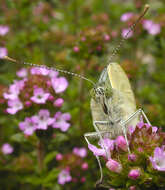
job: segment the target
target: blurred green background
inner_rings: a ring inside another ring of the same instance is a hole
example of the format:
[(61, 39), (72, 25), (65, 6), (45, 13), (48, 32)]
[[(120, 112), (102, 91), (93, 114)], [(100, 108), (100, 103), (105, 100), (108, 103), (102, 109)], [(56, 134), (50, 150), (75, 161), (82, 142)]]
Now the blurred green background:
[[(128, 28), (137, 18), (142, 11), (145, 3), (150, 4), (150, 10), (142, 21), (138, 25), (133, 33), (124, 44), (120, 51), (112, 60), (119, 62), (128, 75), (135, 95), (138, 108), (142, 108), (153, 125), (160, 127), (165, 128), (165, 113), (164, 109), (165, 105), (165, 52), (165, 5), (163, 0), (153, 0), (149, 1), (145, 0), (90, 0), (86, 1), (82, 0), (20, 0), (0, 0), (0, 25), (7, 26), (10, 30), (4, 35), (0, 34), (0, 48), (6, 48), (6, 52), (9, 56), (19, 60), (24, 61), (51, 66), (80, 74), (96, 82), (103, 68), (107, 65), (107, 61), (114, 47), (119, 44), (123, 30)], [(65, 133), (57, 133), (58, 138), (53, 139), (46, 139), (48, 145), (43, 156), (48, 160), (43, 162), (47, 165), (47, 169), (39, 170), (38, 162), (34, 146), (38, 140), (32, 137), (27, 139), (20, 135), (20, 131), (17, 126), (20, 118), (15, 115), (4, 114), (4, 104), (0, 109), (0, 145), (8, 141), (14, 148), (14, 153), (7, 156), (0, 154), (0, 189), (10, 190), (27, 189), (34, 190), (43, 189), (57, 190), (68, 189), (92, 189), (99, 175), (99, 171), (95, 157), (90, 152), (85, 159), (89, 166), (88, 170), (83, 173), (87, 181), (82, 183), (78, 182), (73, 182), (63, 185), (58, 184), (57, 180), (59, 172), (59, 166), (55, 159), (57, 153), (69, 154), (75, 146), (88, 148), (82, 135), (87, 132), (94, 131), (92, 124), (92, 120), (90, 108), (90, 94), (91, 84), (78, 78), (69, 75), (65, 75), (69, 83), (68, 89), (61, 95), (64, 99), (64, 105), (60, 110), (71, 113), (71, 128)], [(0, 59), (0, 86), (1, 90), (0, 95), (3, 100), (3, 89), (13, 82), (16, 77), (16, 71), (24, 66), (23, 65), (13, 64), (7, 61)], [(132, 16), (123, 21), (122, 15), (131, 11)], [(152, 21), (152, 27), (146, 29), (145, 21)], [(0, 49), (0, 57), (3, 53), (4, 49)]]

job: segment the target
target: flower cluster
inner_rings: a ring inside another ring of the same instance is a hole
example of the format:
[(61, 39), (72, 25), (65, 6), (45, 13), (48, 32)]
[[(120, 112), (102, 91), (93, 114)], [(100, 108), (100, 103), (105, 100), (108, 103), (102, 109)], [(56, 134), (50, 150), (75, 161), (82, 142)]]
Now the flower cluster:
[[(4, 37), (9, 31), (9, 27), (5, 25), (0, 25), (0, 37)], [(4, 57), (5, 56), (7, 56), (8, 52), (6, 47), (0, 47), (0, 59)]]
[(61, 171), (58, 176), (58, 182), (59, 184), (64, 185), (64, 184), (72, 181), (74, 183), (84, 183), (86, 180), (85, 176), (84, 176), (86, 171), (88, 168), (88, 164), (84, 159), (87, 155), (87, 150), (83, 147), (74, 147), (72, 153), (66, 154), (60, 154), (60, 153), (56, 155), (56, 159), (59, 163), (60, 167), (59, 165)]
[[(142, 28), (143, 27), (145, 31), (146, 29), (148, 33), (154, 36), (155, 35), (159, 34), (161, 31), (161, 25), (156, 23), (151, 20), (144, 20), (142, 24)], [(120, 19), (122, 22), (126, 22), (130, 25), (134, 23), (133, 22), (137, 19), (137, 15), (135, 15), (135, 14), (131, 12), (126, 12), (128, 13), (124, 13), (121, 17)], [(129, 30), (128, 28), (124, 28), (122, 31), (122, 37), (125, 37)], [(131, 31), (130, 31), (127, 37), (128, 38), (132, 37), (133, 36), (133, 32)], [(135, 31), (136, 33), (136, 30)]]
[(150, 126), (150, 125), (142, 121), (137, 124), (136, 128), (129, 127), (129, 132), (128, 137), (130, 152), (128, 150), (127, 144), (125, 138), (122, 136), (118, 136), (115, 140), (111, 140), (108, 138), (104, 138), (102, 142), (101, 139), (99, 143), (100, 148), (94, 145), (90, 144), (88, 146), (95, 156), (100, 156), (104, 158), (105, 164), (107, 169), (108, 181), (110, 187), (114, 187), (116, 189), (119, 187), (132, 189), (134, 186), (134, 189), (138, 188), (142, 189), (146, 189), (153, 186), (158, 187), (165, 187), (165, 183), (162, 181), (165, 173), (165, 134), (161, 130), (154, 126)]
[(71, 117), (69, 113), (62, 113), (59, 111), (51, 113), (52, 107), (53, 105), (53, 110), (62, 106), (64, 101), (59, 95), (67, 89), (68, 83), (65, 77), (60, 77), (57, 72), (43, 68), (34, 67), (29, 69), (23, 68), (18, 71), (17, 74), (18, 77), (22, 79), (18, 80), (15, 80), (9, 87), (7, 91), (3, 93), (3, 95), (5, 102), (8, 106), (6, 110), (7, 113), (12, 115), (19, 114), (21, 110), (32, 112), (34, 114), (31, 116), (27, 116), (24, 120), (19, 123), (19, 127), (22, 132), (27, 135), (31, 135), (37, 130), (47, 130), (50, 125), (54, 128), (57, 128), (64, 132), (67, 131), (70, 126), (69, 121)]

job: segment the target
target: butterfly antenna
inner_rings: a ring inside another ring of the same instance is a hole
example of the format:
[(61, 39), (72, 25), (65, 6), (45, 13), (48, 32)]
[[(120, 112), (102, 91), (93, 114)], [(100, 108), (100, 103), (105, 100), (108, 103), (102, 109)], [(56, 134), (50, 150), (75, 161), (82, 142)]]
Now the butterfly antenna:
[(91, 83), (95, 86), (95, 83), (91, 80), (83, 76), (76, 73), (71, 72), (64, 70), (53, 67), (48, 67), (50, 66), (36, 64), (27, 62), (21, 62), (7, 56), (4, 56), (3, 59), (16, 63), (21, 64), (27, 65), (33, 67), (37, 67), (41, 68), (55, 71), (70, 75), (77, 77), (78, 77)]
[(115, 47), (112, 51), (112, 53), (108, 60), (108, 64), (109, 62), (108, 66), (110, 64), (112, 60), (112, 59), (118, 52), (125, 41), (126, 39), (127, 41), (128, 36), (132, 30), (133, 31), (134, 31), (136, 26), (144, 16), (147, 12), (149, 8), (149, 6), (150, 5), (146, 4), (143, 11), (138, 18), (130, 27), (128, 31), (125, 35), (121, 40), (117, 46), (118, 47)]

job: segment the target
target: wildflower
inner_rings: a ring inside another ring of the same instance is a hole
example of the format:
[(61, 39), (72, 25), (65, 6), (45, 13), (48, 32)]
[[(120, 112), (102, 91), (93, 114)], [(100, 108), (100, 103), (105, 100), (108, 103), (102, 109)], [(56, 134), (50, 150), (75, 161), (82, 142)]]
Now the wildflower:
[(61, 107), (63, 105), (64, 101), (62, 98), (59, 98), (55, 100), (53, 105), (57, 107)]
[(136, 180), (140, 175), (140, 170), (138, 169), (133, 169), (129, 172), (128, 177), (131, 179)]
[(112, 159), (109, 159), (106, 163), (106, 167), (110, 170), (117, 173), (120, 173), (122, 169), (122, 167), (120, 163)]
[(68, 86), (68, 82), (65, 77), (61, 77), (55, 78), (57, 77), (52, 77), (51, 80), (52, 86), (54, 90), (57, 94), (60, 93), (64, 92)]
[[(122, 34), (121, 34), (123, 38), (129, 38), (133, 36), (133, 32), (131, 30), (130, 33), (128, 28), (124, 28), (122, 31)], [(128, 32), (129, 32), (129, 33), (128, 34)], [(126, 35), (127, 35), (127, 36), (126, 37)]]
[(21, 131), (22, 130), (24, 133), (25, 134), (29, 136), (33, 134), (36, 129), (37, 128), (35, 123), (33, 122), (32, 118), (26, 117), (24, 121), (19, 123), (19, 127)]
[(40, 75), (47, 76), (49, 74), (50, 70), (45, 68), (37, 67), (32, 67), (30, 71), (31, 74), (34, 75)]
[(128, 160), (131, 161), (136, 161), (136, 155), (134, 154), (129, 154), (128, 156)]
[(74, 154), (83, 158), (86, 157), (87, 153), (87, 152), (86, 148), (81, 148), (75, 147), (73, 150), (73, 152)]
[(61, 171), (58, 176), (58, 183), (62, 185), (64, 185), (66, 183), (71, 181), (72, 179), (72, 178), (69, 171), (65, 169)]
[(164, 147), (160, 148), (161, 147), (156, 147), (154, 151), (154, 155), (153, 157), (149, 157), (150, 160), (154, 169), (161, 171), (165, 171), (165, 152)]
[(104, 39), (105, 41), (109, 41), (110, 39), (110, 37), (107, 33), (105, 36), (104, 34)]
[(70, 126), (70, 123), (66, 122), (69, 121), (71, 117), (69, 113), (66, 113), (62, 114), (61, 112), (57, 112), (54, 116), (55, 121), (54, 122), (52, 126), (54, 127), (52, 128), (58, 128), (62, 131), (64, 132), (67, 131)]
[(118, 147), (124, 151), (127, 151), (127, 144), (125, 138), (122, 136), (118, 136), (115, 141), (115, 143), (117, 146)]
[(6, 110), (8, 113), (13, 115), (19, 111), (19, 110), (23, 109), (23, 105), (21, 101), (18, 99), (14, 99), (12, 100), (8, 100), (8, 106), (9, 106)]
[(160, 24), (154, 23), (153, 21), (149, 20), (144, 20), (143, 24), (143, 28), (148, 31), (148, 33), (152, 35), (156, 35), (160, 33), (161, 29), (161, 28)]
[(18, 73), (16, 73), (18, 77), (23, 78), (27, 77), (27, 75), (28, 73), (26, 68), (23, 68), (18, 71), (16, 72)]
[(56, 156), (56, 160), (59, 161), (63, 159), (63, 155), (60, 153), (59, 152)]
[(0, 59), (2, 59), (5, 55), (6, 57), (8, 53), (6, 48), (4, 47), (0, 47)]
[(123, 22), (125, 22), (129, 20), (133, 15), (134, 14), (130, 12), (126, 12), (128, 13), (124, 13), (121, 17), (120, 20)]
[(43, 89), (41, 88), (35, 88), (34, 90), (34, 94), (31, 98), (32, 101), (38, 104), (45, 104), (46, 100), (49, 98), (50, 94), (51, 93), (45, 93)]
[(38, 114), (38, 115), (33, 116), (31, 117), (33, 122), (36, 124), (36, 128), (38, 129), (47, 130), (48, 126), (52, 124), (54, 122), (54, 118), (51, 118), (50, 115), (49, 111), (46, 109), (41, 109)]
[(83, 170), (87, 170), (88, 168), (88, 162), (87, 164), (86, 162), (82, 164), (81, 167)]
[(0, 25), (0, 35), (2, 36), (6, 35), (9, 31), (9, 27), (4, 25)]
[(11, 154), (12, 153), (14, 149), (13, 148), (10, 144), (6, 143), (4, 145), (3, 143), (1, 150), (3, 154), (8, 155), (6, 154)]
[(74, 46), (73, 49), (74, 52), (79, 52), (79, 47), (78, 46)]
[(87, 180), (86, 179), (85, 177), (81, 177), (80, 181), (83, 183)]

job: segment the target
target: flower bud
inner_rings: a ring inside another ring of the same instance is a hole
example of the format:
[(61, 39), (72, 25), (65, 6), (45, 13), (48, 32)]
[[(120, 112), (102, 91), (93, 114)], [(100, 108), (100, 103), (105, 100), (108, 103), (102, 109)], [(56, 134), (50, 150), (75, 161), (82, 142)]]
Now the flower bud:
[(136, 161), (136, 155), (134, 154), (129, 154), (128, 156), (128, 160), (130, 161), (134, 161), (132, 162)]
[(59, 107), (61, 107), (64, 102), (65, 101), (61, 98), (59, 98), (54, 101), (54, 106)]
[(118, 147), (124, 151), (127, 151), (127, 144), (125, 138), (122, 136), (118, 136), (115, 141), (115, 142), (117, 146)]
[(88, 168), (88, 163), (84, 162), (81, 166), (81, 167), (83, 170), (87, 170)]
[(79, 47), (78, 46), (74, 46), (73, 49), (74, 52), (79, 52)]
[(129, 172), (128, 177), (131, 179), (136, 180), (140, 175), (140, 170), (138, 169), (133, 169)]
[(109, 159), (106, 164), (106, 167), (110, 170), (117, 173), (120, 173), (122, 169), (122, 167), (120, 163), (112, 159)]
[(63, 159), (63, 155), (59, 153), (59, 154), (56, 155), (56, 160), (59, 161)]

